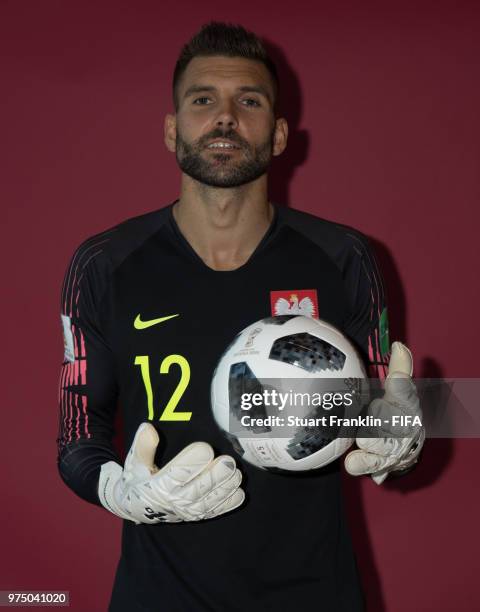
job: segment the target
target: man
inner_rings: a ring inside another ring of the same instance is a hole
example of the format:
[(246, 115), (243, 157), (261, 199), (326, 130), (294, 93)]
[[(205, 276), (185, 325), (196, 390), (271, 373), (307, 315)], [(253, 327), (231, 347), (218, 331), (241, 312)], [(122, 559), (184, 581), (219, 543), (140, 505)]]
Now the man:
[[(371, 366), (384, 377), (389, 349), (385, 299), (381, 278), (365, 238), (352, 229), (271, 204), (267, 194), (267, 170), (272, 160), (286, 149), (288, 130), (286, 119), (276, 116), (279, 88), (276, 70), (257, 37), (240, 27), (211, 22), (184, 47), (176, 65), (173, 86), (175, 113), (165, 118), (165, 144), (175, 154), (182, 173), (180, 198), (169, 206), (129, 220), (85, 241), (76, 251), (67, 270), (62, 291), (62, 321), (66, 343), (60, 388), (59, 472), (64, 480), (80, 497), (124, 518), (122, 551), (109, 609), (113, 612), (143, 610), (174, 612), (312, 609), (351, 612), (363, 609), (363, 600), (342, 503), (338, 462), (299, 477), (267, 473), (230, 456), (231, 447), (214, 423), (209, 403), (209, 387), (216, 361), (236, 333), (254, 321), (275, 313), (275, 300), (311, 297), (316, 315), (340, 328), (357, 346)], [(345, 460), (351, 474), (371, 473), (380, 483), (391, 470), (407, 468), (416, 461), (422, 440), (365, 439)], [(117, 405), (123, 417), (128, 454), (123, 467), (112, 446)], [(397, 343), (393, 356), (399, 376), (409, 381), (411, 366), (409, 350)], [(405, 409), (416, 410), (412, 399)]]

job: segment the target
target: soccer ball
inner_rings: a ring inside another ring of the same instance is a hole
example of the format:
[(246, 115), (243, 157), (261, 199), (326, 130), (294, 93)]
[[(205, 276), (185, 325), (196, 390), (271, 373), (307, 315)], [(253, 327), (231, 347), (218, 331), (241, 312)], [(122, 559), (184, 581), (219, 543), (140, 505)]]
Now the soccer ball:
[(340, 457), (354, 442), (356, 430), (347, 424), (352, 421), (344, 415), (359, 414), (368, 401), (368, 382), (362, 361), (352, 344), (339, 330), (324, 321), (304, 316), (283, 315), (263, 319), (247, 327), (237, 335), (221, 357), (215, 370), (211, 386), (211, 402), (214, 417), (218, 425), (244, 460), (262, 469), (293, 472), (320, 468)]

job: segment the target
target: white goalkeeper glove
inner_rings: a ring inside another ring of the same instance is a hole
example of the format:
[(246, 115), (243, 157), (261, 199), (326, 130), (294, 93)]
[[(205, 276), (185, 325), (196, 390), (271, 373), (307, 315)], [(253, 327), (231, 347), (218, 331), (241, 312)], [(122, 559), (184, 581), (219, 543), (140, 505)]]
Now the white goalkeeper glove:
[[(391, 350), (391, 357), (389, 363), (389, 373), (385, 381), (385, 391), (384, 396), (373, 400), (369, 406), (367, 414), (375, 418), (380, 418), (383, 424), (382, 428), (375, 428), (371, 429), (373, 437), (356, 437), (356, 443), (359, 448), (347, 454), (344, 463), (347, 472), (354, 476), (370, 474), (376, 484), (381, 484), (387, 477), (390, 472), (403, 471), (412, 467), (417, 461), (425, 440), (425, 430), (423, 426), (413, 424), (402, 427), (391, 425), (391, 415), (422, 417), (417, 391), (411, 377), (413, 372), (413, 361), (411, 353), (407, 347), (399, 342), (393, 342)], [(378, 437), (383, 429), (387, 437)], [(398, 437), (398, 433), (404, 434), (409, 437)], [(396, 437), (391, 437), (392, 433), (396, 433)], [(385, 425), (385, 419), (389, 424)]]
[(242, 476), (233, 458), (227, 455), (220, 456), (215, 459), (212, 447), (204, 442), (194, 442), (186, 447), (160, 470), (153, 462), (159, 439), (156, 429), (149, 423), (142, 423), (137, 431), (123, 468), (116, 462), (110, 461), (102, 465), (100, 474), (98, 491), (100, 501), (105, 508), (120, 517), (138, 523), (153, 524), (163, 522), (197, 521), (215, 517), (234, 509), (243, 503), (245, 495), (240, 487)]

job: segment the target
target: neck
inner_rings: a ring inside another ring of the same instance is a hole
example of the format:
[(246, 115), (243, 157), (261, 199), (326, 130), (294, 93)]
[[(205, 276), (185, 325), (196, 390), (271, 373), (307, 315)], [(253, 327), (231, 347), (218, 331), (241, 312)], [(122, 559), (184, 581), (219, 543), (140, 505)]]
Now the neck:
[(206, 265), (216, 270), (233, 270), (244, 264), (250, 257), (269, 227), (273, 217), (273, 206), (269, 203), (267, 195), (267, 181), (265, 175), (249, 184), (236, 188), (214, 188), (201, 184), (183, 174), (181, 196), (173, 209), (174, 218), (183, 235)]

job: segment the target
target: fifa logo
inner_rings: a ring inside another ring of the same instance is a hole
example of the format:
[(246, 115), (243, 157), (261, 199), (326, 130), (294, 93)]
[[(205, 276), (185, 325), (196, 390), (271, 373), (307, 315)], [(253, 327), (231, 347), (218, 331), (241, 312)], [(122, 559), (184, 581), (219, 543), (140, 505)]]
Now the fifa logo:
[(245, 348), (249, 348), (252, 346), (255, 339), (262, 330), (261, 328), (255, 328), (249, 332), (249, 335), (245, 344)]

